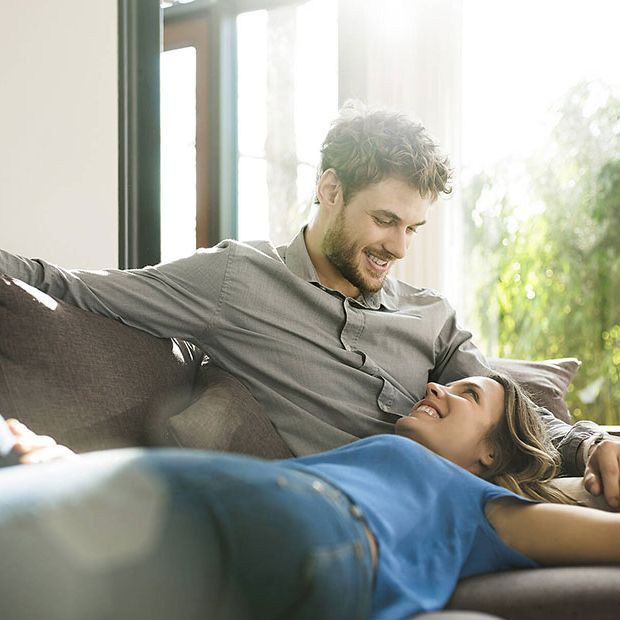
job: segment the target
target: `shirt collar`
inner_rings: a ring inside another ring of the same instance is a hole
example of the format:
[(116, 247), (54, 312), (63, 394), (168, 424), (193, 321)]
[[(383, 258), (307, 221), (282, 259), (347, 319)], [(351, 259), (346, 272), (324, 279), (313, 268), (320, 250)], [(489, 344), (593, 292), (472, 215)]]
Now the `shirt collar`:
[(277, 248), (279, 254), (284, 262), (292, 273), (306, 281), (313, 283), (320, 284), (320, 280), (308, 253), (304, 237), (305, 225), (297, 234), (288, 245), (281, 246)]
[[(305, 225), (297, 234), (288, 245), (281, 246), (277, 248), (278, 253), (291, 272), (306, 281), (320, 286), (326, 289), (320, 282), (318, 275), (308, 253), (304, 237)], [(382, 307), (389, 311), (397, 311), (397, 282), (389, 276), (385, 280), (384, 285), (381, 290), (375, 293), (362, 294), (356, 300), (359, 304), (378, 311)]]

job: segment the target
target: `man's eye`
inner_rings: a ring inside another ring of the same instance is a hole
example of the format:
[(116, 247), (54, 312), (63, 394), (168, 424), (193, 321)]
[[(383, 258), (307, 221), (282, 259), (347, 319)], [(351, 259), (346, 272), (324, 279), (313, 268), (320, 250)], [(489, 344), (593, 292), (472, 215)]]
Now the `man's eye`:
[(375, 222), (380, 225), (383, 226), (387, 226), (391, 224), (391, 221), (375, 217), (374, 218)]
[(407, 229), (407, 233), (410, 234), (417, 234), (418, 231), (417, 227), (408, 227)]

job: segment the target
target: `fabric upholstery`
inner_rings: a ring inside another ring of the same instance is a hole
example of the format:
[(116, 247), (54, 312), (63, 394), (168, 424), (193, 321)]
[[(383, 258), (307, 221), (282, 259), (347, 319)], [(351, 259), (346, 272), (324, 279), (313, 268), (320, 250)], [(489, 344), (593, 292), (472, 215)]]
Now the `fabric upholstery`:
[(156, 338), (109, 319), (97, 316), (56, 300), (16, 280), (0, 277), (0, 410), (5, 418), (16, 417), (39, 433), (48, 434), (77, 451), (100, 449), (124, 445), (162, 443), (161, 428), (158, 418), (180, 410), (191, 401), (194, 379), (201, 356), (187, 343)]
[(583, 484), (583, 477), (567, 477), (565, 478), (558, 478), (549, 483), (559, 489), (570, 497), (578, 504), (602, 510), (611, 510), (605, 500), (603, 495), (597, 497), (590, 494), (585, 488)]
[(568, 387), (582, 364), (577, 358), (565, 358), (541, 361), (530, 361), (499, 358), (489, 358), (489, 363), (492, 369), (507, 374), (522, 385), (537, 404), (548, 409), (558, 418), (568, 423), (573, 422), (564, 399)]
[(448, 606), (449, 609), (472, 610), (494, 614), (508, 620), (617, 620), (619, 614), (620, 596), (620, 567), (593, 566), (589, 567), (568, 567), (537, 569), (485, 575), (461, 580)]
[(193, 448), (241, 453), (269, 459), (292, 457), (291, 452), (264, 413), (262, 408), (243, 384), (233, 376), (209, 363), (204, 365), (202, 372), (202, 380), (206, 385), (205, 389), (191, 405), (169, 419), (168, 426), (172, 439), (180, 446)]

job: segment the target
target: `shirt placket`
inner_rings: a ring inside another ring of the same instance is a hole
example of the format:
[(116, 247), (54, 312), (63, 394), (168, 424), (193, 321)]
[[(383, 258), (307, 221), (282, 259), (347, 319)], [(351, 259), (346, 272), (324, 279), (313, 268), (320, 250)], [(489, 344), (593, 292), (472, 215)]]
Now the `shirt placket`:
[(411, 399), (396, 389), (384, 372), (360, 346), (360, 341), (365, 327), (365, 314), (363, 309), (357, 301), (346, 298), (343, 302), (345, 321), (340, 338), (342, 344), (345, 350), (359, 354), (361, 361), (360, 369), (368, 375), (379, 378), (383, 381), (383, 386), (377, 397), (377, 405), (382, 412), (400, 416), (404, 415), (411, 407)]

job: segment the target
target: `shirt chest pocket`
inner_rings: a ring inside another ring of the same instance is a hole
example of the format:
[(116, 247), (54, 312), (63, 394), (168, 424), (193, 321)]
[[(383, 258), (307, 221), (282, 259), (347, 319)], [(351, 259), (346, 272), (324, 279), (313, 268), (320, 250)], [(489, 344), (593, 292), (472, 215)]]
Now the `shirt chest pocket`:
[(356, 352), (362, 357), (361, 370), (374, 377), (381, 379), (382, 386), (377, 396), (377, 405), (380, 410), (385, 413), (394, 416), (394, 420), (408, 414), (415, 403), (417, 399), (409, 394), (393, 380), (372, 360), (368, 356), (361, 352)]
[(386, 413), (399, 417), (408, 415), (416, 400), (406, 394), (396, 386), (391, 383), (386, 377), (382, 377), (383, 382), (383, 386), (377, 398), (377, 404), (380, 410)]

